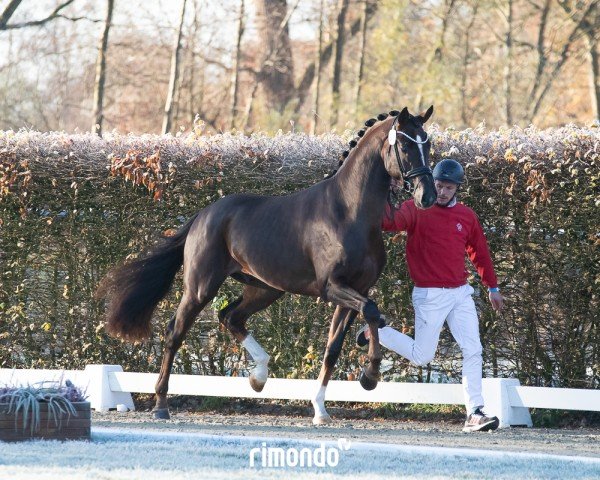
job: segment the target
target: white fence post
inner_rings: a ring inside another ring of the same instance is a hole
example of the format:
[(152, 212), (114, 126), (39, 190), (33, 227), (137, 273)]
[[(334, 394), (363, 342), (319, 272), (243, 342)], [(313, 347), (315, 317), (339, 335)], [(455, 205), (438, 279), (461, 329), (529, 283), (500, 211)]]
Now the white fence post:
[(131, 394), (127, 392), (113, 392), (110, 387), (108, 372), (123, 372), (121, 365), (86, 365), (85, 372), (89, 381), (87, 391), (88, 399), (91, 404), (91, 408), (97, 411), (107, 411), (111, 409), (115, 409), (119, 404), (123, 404), (130, 410), (135, 410)]
[(519, 387), (520, 383), (518, 379), (510, 378), (484, 378), (482, 387), (486, 413), (499, 417), (499, 427), (502, 428), (513, 426), (523, 426), (532, 427), (533, 423), (528, 408), (524, 407), (512, 407), (508, 390), (508, 388)]

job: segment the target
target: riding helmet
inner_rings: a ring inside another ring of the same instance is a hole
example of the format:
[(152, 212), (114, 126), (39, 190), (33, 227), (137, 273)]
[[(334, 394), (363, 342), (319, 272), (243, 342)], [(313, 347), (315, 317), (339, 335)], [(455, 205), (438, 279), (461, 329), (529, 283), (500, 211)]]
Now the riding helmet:
[(434, 180), (449, 181), (458, 184), (462, 184), (464, 181), (464, 169), (456, 160), (452, 159), (444, 159), (435, 165), (433, 172), (433, 176)]

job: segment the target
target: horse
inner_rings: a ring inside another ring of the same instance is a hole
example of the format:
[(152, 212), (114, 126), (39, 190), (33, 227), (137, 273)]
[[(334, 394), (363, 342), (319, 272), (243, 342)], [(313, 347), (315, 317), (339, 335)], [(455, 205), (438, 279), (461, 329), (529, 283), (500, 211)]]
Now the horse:
[(434, 111), (432, 107), (415, 117), (406, 108), (368, 120), (344, 153), (338, 169), (333, 175), (303, 190), (285, 196), (264, 196), (249, 194), (233, 194), (222, 198), (197, 213), (171, 237), (166, 237), (144, 257), (113, 268), (103, 279), (97, 295), (107, 301), (106, 329), (109, 334), (127, 341), (140, 341), (150, 336), (152, 315), (156, 306), (167, 294), (182, 264), (184, 288), (180, 303), (166, 330), (164, 352), (155, 391), (154, 418), (170, 419), (167, 398), (168, 384), (174, 358), (195, 318), (214, 297), (225, 280), (230, 277), (244, 284), (241, 296), (218, 312), (219, 320), (246, 349), (255, 363), (249, 378), (250, 386), (260, 392), (267, 381), (269, 356), (246, 328), (246, 322), (251, 315), (268, 307), (286, 292), (320, 298), (336, 305), (332, 319), (319, 380), (319, 388), (311, 402), (314, 408), (313, 424), (321, 424), (331, 421), (324, 404), (326, 388), (341, 350), (344, 338), (357, 315), (362, 314), (370, 329), (367, 366), (363, 367), (359, 380), (363, 388), (370, 391), (378, 384), (381, 355), (377, 329), (384, 324), (378, 307), (368, 294), (382, 272), (386, 259), (381, 229), (381, 223), (392, 180), (403, 181), (418, 208), (428, 208), (435, 203), (436, 193), (429, 161), (430, 140), (422, 127)]

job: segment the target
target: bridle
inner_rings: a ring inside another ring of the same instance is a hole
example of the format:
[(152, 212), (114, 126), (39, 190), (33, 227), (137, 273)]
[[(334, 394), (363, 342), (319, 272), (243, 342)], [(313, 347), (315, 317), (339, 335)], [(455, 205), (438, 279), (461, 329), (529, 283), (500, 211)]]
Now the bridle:
[(390, 148), (393, 146), (396, 158), (403, 182), (403, 189), (409, 193), (413, 192), (414, 188), (410, 180), (418, 176), (427, 174), (432, 175), (431, 169), (426, 165), (414, 168), (406, 172), (402, 166), (398, 149), (397, 134), (401, 134), (408, 139), (413, 142), (420, 145), (425, 144), (428, 140), (427, 132), (424, 140), (415, 139), (404, 132), (395, 129), (395, 125), (398, 121), (398, 117), (396, 117), (388, 134), (388, 141)]

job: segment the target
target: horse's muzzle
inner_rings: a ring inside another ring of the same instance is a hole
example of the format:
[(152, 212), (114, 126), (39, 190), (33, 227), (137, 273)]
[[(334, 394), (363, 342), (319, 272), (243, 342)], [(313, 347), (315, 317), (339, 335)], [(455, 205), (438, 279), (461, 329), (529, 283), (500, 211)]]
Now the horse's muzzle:
[(417, 208), (424, 209), (430, 208), (436, 202), (437, 194), (433, 180), (432, 175), (422, 175), (416, 179), (417, 186), (416, 184), (413, 196), (415, 201), (415, 205)]

